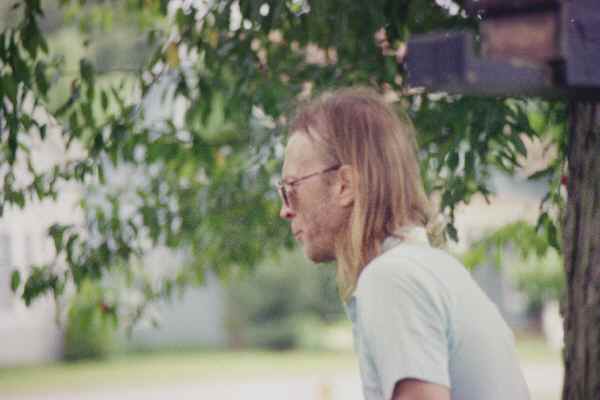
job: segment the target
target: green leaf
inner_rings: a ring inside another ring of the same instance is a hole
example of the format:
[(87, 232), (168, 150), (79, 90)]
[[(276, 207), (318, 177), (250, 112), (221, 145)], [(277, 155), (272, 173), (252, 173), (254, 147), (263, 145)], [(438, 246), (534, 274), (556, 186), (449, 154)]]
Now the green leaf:
[(475, 153), (472, 151), (467, 151), (465, 155), (465, 169), (466, 175), (473, 175), (475, 172)]
[(20, 191), (18, 191), (13, 193), (14, 197), (13, 199), (15, 204), (17, 204), (18, 207), (22, 209), (25, 207), (26, 201), (25, 197), (25, 193)]
[(552, 165), (544, 169), (538, 171), (534, 173), (527, 177), (528, 180), (537, 180), (546, 177), (550, 175), (554, 172), (555, 167), (556, 166)]
[(443, 192), (442, 197), (441, 204), (440, 206), (442, 210), (446, 208), (446, 207), (450, 207), (453, 203), (453, 199), (452, 192), (447, 189)]
[(4, 93), (6, 93), (12, 104), (17, 104), (17, 86), (15, 80), (13, 79), (9, 76), (5, 77), (3, 75), (0, 79), (0, 84)]
[(18, 47), (13, 39), (10, 43), (8, 50), (10, 55), (10, 64), (13, 71), (14, 72), (15, 84), (21, 82), (26, 83), (24, 84), (29, 85), (31, 76), (30, 69), (27, 64), (24, 60)]
[[(58, 117), (62, 116), (65, 113), (72, 107), (79, 98), (81, 93), (80, 86), (75, 79), (71, 84), (71, 92), (70, 96), (65, 103), (60, 106), (54, 113), (55, 116)], [(72, 116), (76, 113), (74, 112), (71, 116)]]
[(48, 233), (53, 239), (57, 255), (59, 253), (60, 253), (63, 248), (63, 237), (65, 232), (70, 226), (68, 225), (52, 224), (48, 230)]
[(80, 60), (80, 73), (83, 80), (89, 85), (93, 85), (94, 83), (94, 67), (92, 63), (88, 60), (84, 58)]
[(548, 216), (547, 212), (543, 212), (538, 218), (538, 220), (536, 224), (535, 231), (537, 232), (539, 231), (541, 227), (546, 225), (548, 220), (549, 220), (549, 216)]
[(106, 111), (108, 107), (108, 103), (109, 103), (107, 92), (103, 90), (102, 92), (101, 90), (101, 104), (103, 111)]
[(35, 71), (35, 76), (36, 84), (43, 98), (46, 98), (49, 87), (48, 81), (47, 81), (45, 73), (47, 65), (41, 61), (36, 64)]
[(74, 247), (79, 238), (77, 234), (72, 234), (67, 241), (66, 247), (67, 259), (68, 261), (72, 263), (74, 259)]
[(449, 168), (453, 171), (455, 171), (458, 166), (459, 162), (459, 156), (458, 152), (454, 151), (453, 151), (449, 153), (447, 160), (447, 164)]
[(44, 140), (45, 140), (47, 132), (47, 125), (45, 124), (39, 127), (39, 134), (41, 139)]
[(44, 196), (44, 191), (41, 179), (41, 177), (37, 176), (34, 178), (33, 185), (38, 199), (42, 200)]
[(11, 165), (15, 162), (16, 158), (16, 154), (18, 145), (19, 123), (18, 116), (14, 113), (7, 114), (6, 117), (8, 124), (9, 128), (8, 137), (8, 148), (9, 152), (8, 157), (9, 164)]
[(5, 32), (9, 31), (8, 30), (0, 33), (0, 60), (5, 60), (6, 58), (6, 52), (5, 43), (6, 39)]
[(458, 242), (458, 234), (456, 229), (454, 225), (450, 223), (448, 225), (447, 223), (446, 229), (449, 236), (453, 241)]
[(48, 272), (48, 267), (36, 267), (38, 266), (32, 268), (32, 270), (28, 278), (25, 283), (22, 296), (27, 306), (31, 304), (34, 299), (39, 297), (57, 285), (58, 281), (57, 277)]
[(11, 289), (13, 293), (15, 293), (19, 286), (21, 281), (20, 272), (17, 270), (13, 270), (11, 274)]
[(44, 35), (40, 35), (38, 44), (41, 49), (44, 52), (42, 53), (48, 54), (49, 48), (48, 50), (48, 45), (46, 39)]
[(549, 219), (547, 219), (545, 229), (546, 227), (548, 241), (550, 245), (560, 252), (560, 244), (558, 238), (558, 232), (555, 224)]
[(525, 157), (527, 156), (527, 150), (522, 140), (519, 135), (514, 135), (511, 137), (511, 141), (514, 145), (518, 153)]
[(529, 124), (534, 131), (539, 133), (543, 133), (546, 128), (548, 124), (548, 121), (544, 114), (540, 111), (530, 111), (528, 114), (528, 120)]
[(24, 26), (20, 31), (23, 45), (26, 51), (28, 52), (32, 59), (37, 59), (37, 51), (41, 35), (37, 26), (36, 20), (32, 18), (28, 18)]
[(486, 250), (485, 246), (475, 246), (462, 255), (462, 259), (463, 263), (469, 270), (473, 270), (476, 267), (483, 264), (486, 259)]

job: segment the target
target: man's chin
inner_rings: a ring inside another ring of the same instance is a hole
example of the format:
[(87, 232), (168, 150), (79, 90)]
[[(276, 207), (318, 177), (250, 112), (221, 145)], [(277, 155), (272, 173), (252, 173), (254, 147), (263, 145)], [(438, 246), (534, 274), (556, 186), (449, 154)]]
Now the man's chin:
[(303, 244), (304, 255), (308, 259), (314, 263), (326, 263), (330, 262), (335, 261), (335, 257), (322, 251), (318, 251), (314, 249), (309, 248), (306, 244)]

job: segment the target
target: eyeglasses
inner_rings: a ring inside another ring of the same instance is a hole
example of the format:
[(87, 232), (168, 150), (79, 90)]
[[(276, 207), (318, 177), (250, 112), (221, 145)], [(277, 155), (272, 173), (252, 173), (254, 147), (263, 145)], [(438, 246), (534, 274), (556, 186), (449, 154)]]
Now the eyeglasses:
[(289, 197), (290, 193), (294, 186), (300, 182), (308, 179), (312, 177), (333, 171), (338, 169), (342, 166), (339, 164), (323, 170), (298, 178), (288, 182), (283, 181), (279, 181), (277, 186), (278, 192), (284, 203), (286, 207), (290, 207), (291, 205)]

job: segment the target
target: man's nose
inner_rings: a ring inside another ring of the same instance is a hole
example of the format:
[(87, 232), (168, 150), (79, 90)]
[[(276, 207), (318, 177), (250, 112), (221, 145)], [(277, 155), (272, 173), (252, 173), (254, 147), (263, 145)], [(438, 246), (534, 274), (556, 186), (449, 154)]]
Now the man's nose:
[(286, 202), (282, 202), (282, 205), (280, 211), (280, 217), (287, 220), (291, 220), (294, 216), (295, 215), (293, 211), (289, 206), (284, 203)]

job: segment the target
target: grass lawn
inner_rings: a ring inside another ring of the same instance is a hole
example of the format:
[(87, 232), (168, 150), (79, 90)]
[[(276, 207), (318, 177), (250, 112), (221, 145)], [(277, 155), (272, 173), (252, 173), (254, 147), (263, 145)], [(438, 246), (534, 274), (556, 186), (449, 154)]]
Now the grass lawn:
[(522, 334), (516, 336), (517, 351), (522, 362), (532, 363), (553, 364), (562, 364), (562, 356), (560, 351), (550, 348), (543, 339), (542, 337), (530, 334)]
[(91, 361), (72, 363), (57, 363), (44, 366), (11, 368), (0, 369), (0, 394), (34, 393), (60, 391), (75, 391), (110, 386), (147, 385), (162, 385), (171, 383), (194, 382), (205, 380), (229, 380), (258, 378), (262, 376), (298, 376), (304, 374), (332, 373), (342, 371), (352, 371), (356, 366), (354, 355), (350, 352), (270, 352), (248, 351), (241, 352), (223, 351), (170, 351), (164, 352), (133, 354), (118, 356), (101, 361)]
[[(350, 351), (320, 352), (298, 351), (288, 352), (178, 350), (174, 351), (129, 354), (116, 356), (106, 360), (71, 363), (56, 363), (43, 366), (0, 369), (0, 394), (18, 394), (67, 391), (72, 392), (97, 388), (139, 385), (163, 385), (173, 383), (261, 378), (267, 376), (271, 378), (357, 371), (358, 366), (354, 354)], [(549, 349), (539, 337), (529, 336), (519, 336), (517, 349), (523, 363), (533, 363), (547, 365), (560, 365), (561, 361), (560, 353)]]

